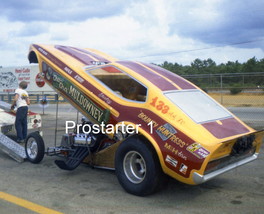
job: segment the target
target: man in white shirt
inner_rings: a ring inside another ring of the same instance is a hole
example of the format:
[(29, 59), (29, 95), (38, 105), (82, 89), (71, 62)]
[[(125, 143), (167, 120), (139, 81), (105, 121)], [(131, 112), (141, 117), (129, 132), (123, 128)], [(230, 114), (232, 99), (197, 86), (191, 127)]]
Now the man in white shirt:
[(11, 109), (14, 109), (15, 105), (17, 107), (16, 118), (15, 122), (15, 126), (17, 134), (17, 142), (19, 143), (23, 143), (26, 138), (27, 134), (27, 121), (28, 105), (30, 105), (30, 102), (28, 94), (26, 90), (25, 90), (27, 87), (27, 82), (23, 81), (19, 83), (19, 88), (15, 90), (15, 95)]

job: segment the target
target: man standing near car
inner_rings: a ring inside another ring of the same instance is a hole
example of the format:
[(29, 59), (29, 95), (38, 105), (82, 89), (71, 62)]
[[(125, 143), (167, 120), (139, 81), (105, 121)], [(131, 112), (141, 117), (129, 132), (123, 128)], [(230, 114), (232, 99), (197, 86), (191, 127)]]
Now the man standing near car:
[(15, 94), (12, 106), (11, 105), (11, 109), (14, 109), (16, 105), (17, 108), (15, 124), (15, 126), (17, 134), (17, 142), (19, 143), (23, 143), (26, 138), (27, 134), (27, 121), (28, 105), (30, 105), (30, 102), (28, 94), (26, 90), (25, 90), (27, 87), (27, 82), (23, 81), (19, 83), (19, 88), (15, 90)]

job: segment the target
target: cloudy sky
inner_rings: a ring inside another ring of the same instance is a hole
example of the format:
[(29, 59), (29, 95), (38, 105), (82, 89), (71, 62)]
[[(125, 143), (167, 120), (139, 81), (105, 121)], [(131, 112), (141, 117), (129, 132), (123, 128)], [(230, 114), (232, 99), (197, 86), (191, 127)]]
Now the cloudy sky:
[(95, 48), (123, 60), (134, 60), (146, 62), (161, 63), (165, 61), (176, 62), (184, 65), (189, 64), (196, 58), (204, 59), (211, 58), (218, 63), (237, 60), (242, 63), (255, 56), (258, 60), (264, 58), (264, 0), (258, 0), (137, 0), (17, 0), (1, 0), (0, 5), (1, 10), (0, 17), (0, 66), (11, 66), (28, 65), (27, 56), (28, 48), (31, 43), (44, 44), (57, 44), (87, 48)]

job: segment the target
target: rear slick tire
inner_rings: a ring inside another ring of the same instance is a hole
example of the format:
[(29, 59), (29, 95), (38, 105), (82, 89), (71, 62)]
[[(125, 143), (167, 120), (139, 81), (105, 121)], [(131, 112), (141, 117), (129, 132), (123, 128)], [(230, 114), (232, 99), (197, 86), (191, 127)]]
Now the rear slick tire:
[(116, 174), (120, 184), (128, 193), (139, 196), (144, 196), (149, 195), (155, 192), (160, 188), (163, 181), (164, 174), (163, 173), (160, 165), (159, 160), (155, 151), (150, 144), (144, 142), (143, 138), (139, 136), (132, 136), (121, 143), (116, 152), (115, 159), (115, 164)]

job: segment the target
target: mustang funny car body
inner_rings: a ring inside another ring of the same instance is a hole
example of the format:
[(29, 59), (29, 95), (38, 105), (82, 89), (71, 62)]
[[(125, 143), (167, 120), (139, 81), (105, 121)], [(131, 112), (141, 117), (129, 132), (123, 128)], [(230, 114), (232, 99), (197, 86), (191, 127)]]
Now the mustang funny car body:
[[(163, 173), (187, 184), (199, 184), (233, 168), (256, 159), (260, 149), (262, 138), (262, 133), (256, 131), (249, 127), (195, 85), (181, 77), (156, 65), (130, 61), (119, 61), (101, 52), (91, 49), (85, 49), (56, 45), (42, 45), (34, 44), (30, 46), (29, 59), (30, 63), (39, 63), (40, 72), (43, 79), (67, 100), (94, 124), (104, 124), (116, 128), (98, 140), (96, 149), (85, 153), (88, 157), (85, 161), (97, 166), (115, 169), (119, 181), (126, 191), (138, 195), (145, 195), (153, 193), (163, 180)], [(131, 125), (138, 129), (133, 134), (116, 131), (119, 124)], [(57, 162), (60, 167), (66, 169), (69, 162), (64, 164)], [(108, 146), (100, 146), (107, 138)]]

